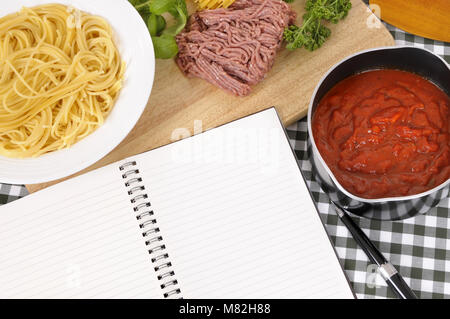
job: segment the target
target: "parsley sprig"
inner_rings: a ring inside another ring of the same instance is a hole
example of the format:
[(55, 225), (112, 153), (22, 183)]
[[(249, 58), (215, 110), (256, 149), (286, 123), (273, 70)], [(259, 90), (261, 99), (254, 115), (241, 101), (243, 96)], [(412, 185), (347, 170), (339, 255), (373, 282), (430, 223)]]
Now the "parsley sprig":
[(323, 24), (323, 21), (328, 21), (335, 24), (347, 16), (352, 5), (350, 0), (307, 0), (305, 6), (306, 12), (303, 17), (303, 24), (300, 26), (292, 25), (286, 28), (283, 35), (284, 40), (287, 42), (286, 48), (292, 50), (303, 47), (311, 51), (315, 50), (321, 47), (326, 40), (331, 34), (331, 30)]

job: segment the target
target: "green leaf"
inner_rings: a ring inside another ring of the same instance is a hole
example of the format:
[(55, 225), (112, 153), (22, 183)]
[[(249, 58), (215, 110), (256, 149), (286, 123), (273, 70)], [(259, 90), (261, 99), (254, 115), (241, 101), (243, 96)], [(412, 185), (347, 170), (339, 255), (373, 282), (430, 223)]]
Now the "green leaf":
[(155, 57), (159, 59), (169, 59), (174, 57), (178, 52), (178, 47), (174, 36), (164, 34), (158, 37), (152, 37), (154, 47), (155, 51)]
[(134, 6), (141, 4), (146, 2), (148, 0), (129, 0), (130, 3)]
[(129, 0), (129, 1), (136, 9), (143, 19), (145, 21), (147, 21), (150, 15), (150, 11), (148, 3), (148, 0)]
[(331, 34), (331, 30), (322, 24), (323, 20), (329, 21), (333, 23), (336, 23), (347, 16), (348, 12), (351, 8), (351, 4), (350, 0), (307, 0), (305, 4), (306, 13), (303, 16), (303, 22), (301, 27), (295, 26), (290, 26), (285, 29), (283, 34), (283, 38), (287, 43), (286, 48), (292, 50), (303, 47), (308, 50), (312, 51), (320, 48)]
[(139, 14), (140, 14), (144, 21), (148, 21), (149, 17), (150, 19), (151, 14), (150, 10), (148, 6), (145, 6), (138, 10)]
[(166, 22), (163, 16), (152, 14), (148, 18), (147, 22), (147, 26), (150, 32), (151, 36), (158, 36), (164, 30), (166, 26)]
[(152, 37), (153, 36), (157, 36), (158, 32), (158, 28), (157, 24), (158, 24), (157, 20), (157, 16), (153, 14), (151, 14), (148, 19), (147, 22), (147, 26)]
[(164, 34), (175, 36), (183, 30), (187, 22), (187, 14), (183, 9), (182, 7), (178, 6), (176, 8), (177, 15), (173, 14), (176, 19), (177, 19), (177, 23), (174, 25), (165, 29), (163, 33)]
[(177, 8), (178, 6), (181, 10), (183, 12), (184, 16), (188, 17), (188, 13), (187, 6), (185, 0), (176, 0)]
[[(188, 18), (188, 13), (185, 0), (128, 0), (138, 11), (146, 23), (152, 38), (155, 50), (155, 54), (156, 58), (166, 59), (174, 57), (178, 52), (178, 48), (174, 37), (183, 30), (186, 25)], [(171, 27), (166, 27), (166, 21), (162, 15), (162, 14), (168, 12), (175, 18), (176, 22)]]
[(160, 15), (159, 15), (155, 17), (157, 17), (157, 34), (160, 34), (166, 27), (166, 21), (164, 17)]
[(167, 12), (176, 5), (176, 1), (174, 0), (152, 0), (149, 5), (150, 10), (153, 14), (160, 15), (166, 12)]

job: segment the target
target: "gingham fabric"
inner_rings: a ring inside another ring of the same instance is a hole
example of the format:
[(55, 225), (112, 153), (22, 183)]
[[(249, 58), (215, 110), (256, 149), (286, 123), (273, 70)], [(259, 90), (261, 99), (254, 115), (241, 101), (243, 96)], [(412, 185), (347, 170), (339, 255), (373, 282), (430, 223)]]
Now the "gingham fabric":
[[(420, 298), (450, 298), (450, 217), (450, 199), (446, 198), (426, 214), (400, 221), (381, 221), (365, 219), (353, 216), (354, 220), (366, 233), (374, 243), (399, 271), (407, 282)], [(395, 298), (395, 296), (375, 271), (362, 250), (356, 246), (355, 242), (330, 205), (327, 195), (323, 192), (312, 176), (310, 163), (308, 159), (307, 148), (307, 129), (306, 120), (304, 119), (288, 128), (288, 133), (291, 143), (294, 148), (301, 167), (317, 205), (322, 219), (334, 245), (341, 262), (358, 298)], [(450, 44), (426, 39), (407, 34), (396, 28), (388, 26), (398, 45), (410, 45), (428, 49), (444, 57), (446, 61), (450, 64)], [(22, 186), (0, 185), (0, 205), (17, 199), (26, 195), (28, 191)]]

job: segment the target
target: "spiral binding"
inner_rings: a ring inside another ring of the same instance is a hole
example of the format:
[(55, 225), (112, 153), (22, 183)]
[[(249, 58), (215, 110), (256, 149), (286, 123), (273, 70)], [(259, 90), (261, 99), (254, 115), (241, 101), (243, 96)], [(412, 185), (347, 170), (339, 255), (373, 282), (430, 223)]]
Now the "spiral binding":
[(130, 161), (120, 166), (119, 169), (122, 173), (122, 177), (125, 181), (125, 186), (130, 197), (130, 202), (134, 205), (133, 210), (136, 214), (136, 218), (139, 223), (139, 227), (142, 231), (142, 235), (145, 239), (145, 245), (148, 246), (148, 251), (151, 256), (151, 261), (158, 280), (161, 282), (160, 286), (163, 291), (164, 298), (175, 297), (180, 295), (181, 291), (178, 287), (178, 281), (174, 277), (176, 273), (172, 270), (173, 266), (169, 259), (169, 255), (166, 251), (163, 237), (159, 235), (160, 229), (157, 224), (157, 220), (147, 193), (144, 185), (142, 185), (143, 179), (139, 176), (140, 172), (136, 167), (137, 165), (136, 161)]

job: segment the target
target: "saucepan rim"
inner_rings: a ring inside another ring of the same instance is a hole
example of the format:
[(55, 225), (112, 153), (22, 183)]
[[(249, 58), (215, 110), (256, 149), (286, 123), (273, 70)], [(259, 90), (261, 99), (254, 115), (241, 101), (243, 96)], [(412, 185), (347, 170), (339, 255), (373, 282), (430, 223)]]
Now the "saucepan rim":
[(338, 189), (347, 196), (360, 202), (371, 203), (377, 203), (399, 201), (405, 201), (412, 200), (427, 196), (445, 187), (450, 184), (450, 179), (443, 183), (425, 192), (408, 196), (386, 197), (373, 199), (369, 199), (356, 196), (345, 189), (338, 181), (322, 157), (316, 145), (312, 131), (312, 123), (313, 107), (314, 101), (319, 89), (326, 78), (338, 67), (343, 63), (355, 57), (356, 56), (370, 52), (388, 50), (404, 49), (404, 48), (420, 50), (430, 53), (441, 60), (446, 67), (450, 70), (450, 67), (444, 59), (429, 50), (422, 48), (408, 46), (402, 45), (404, 46), (391, 46), (381, 47), (360, 51), (345, 58), (331, 67), (318, 83), (314, 91), (309, 104), (307, 121), (308, 129), (308, 137), (312, 143), (313, 152), (317, 157), (331, 179)]

